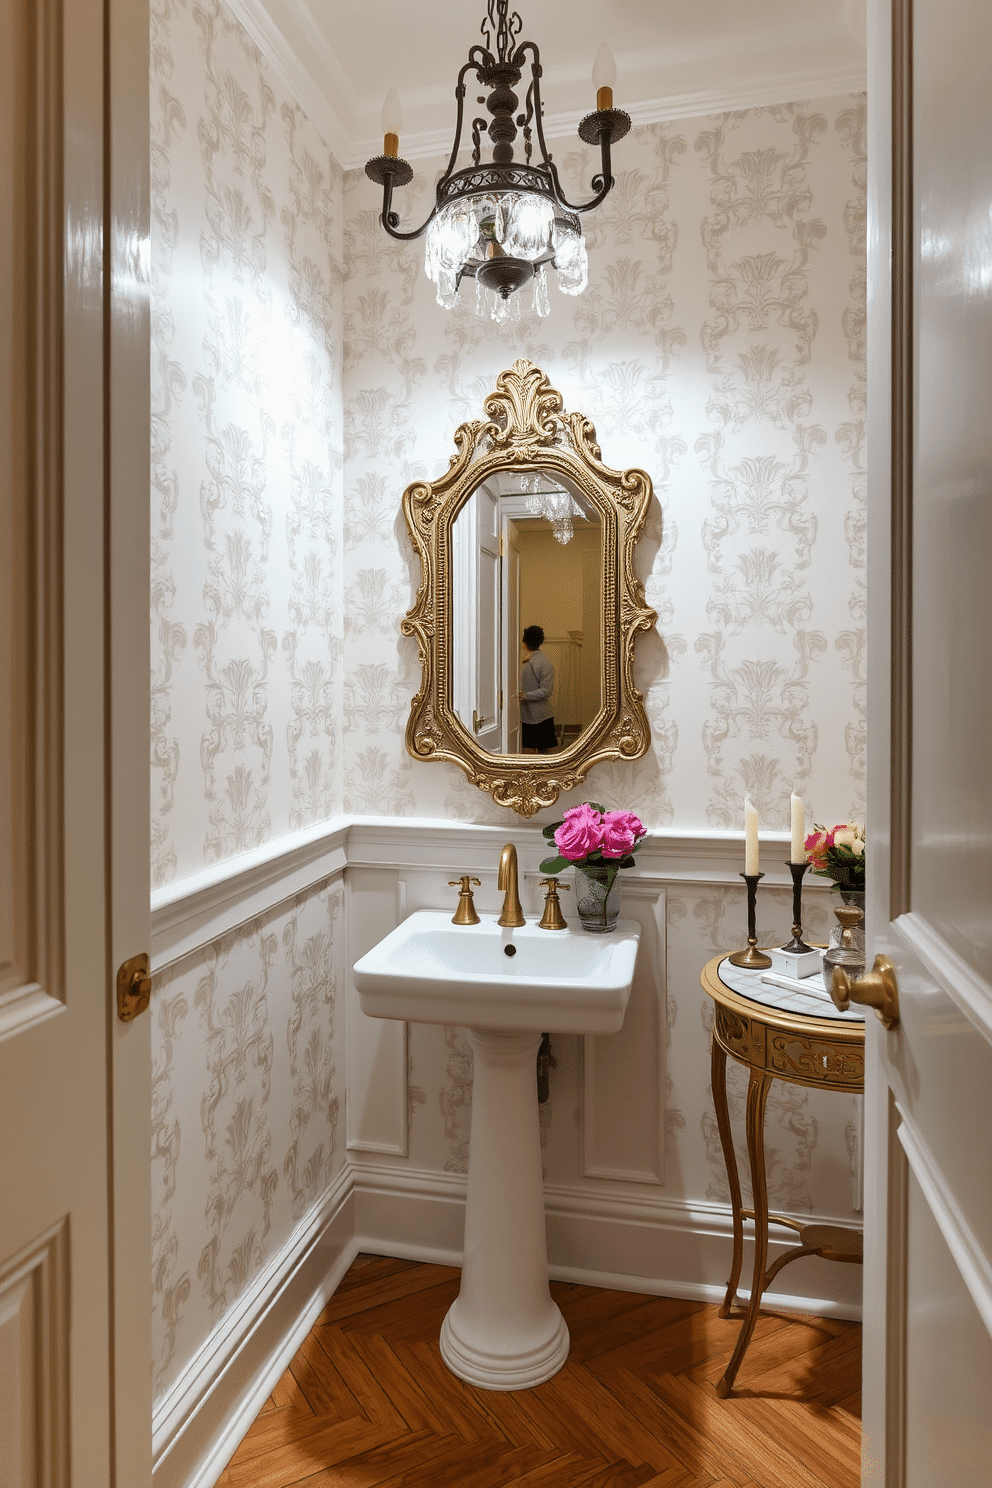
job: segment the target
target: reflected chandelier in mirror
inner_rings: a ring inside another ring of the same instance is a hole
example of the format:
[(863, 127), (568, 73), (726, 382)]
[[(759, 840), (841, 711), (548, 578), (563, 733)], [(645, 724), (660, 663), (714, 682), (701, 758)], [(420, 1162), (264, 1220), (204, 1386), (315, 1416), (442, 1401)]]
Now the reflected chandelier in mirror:
[[(528, 817), (580, 783), (594, 763), (637, 758), (647, 751), (651, 732), (632, 673), (636, 633), (652, 629), (657, 617), (634, 573), (634, 552), (652, 497), (651, 480), (642, 469), (615, 470), (603, 464), (593, 425), (582, 413), (564, 411), (562, 398), (538, 366), (520, 359), (498, 376), (495, 390), (484, 400), (484, 417), (458, 426), (449, 468), (436, 482), (412, 482), (402, 497), (406, 523), (421, 563), (422, 579), (415, 603), (402, 623), (402, 633), (417, 639), (423, 680), (412, 702), (405, 743), (413, 758), (454, 762), (497, 803)], [(532, 684), (536, 672), (549, 676), (553, 689), (538, 738), (521, 687)], [(532, 644), (522, 649), (522, 631), (535, 626), (546, 631), (546, 664), (534, 669)]]

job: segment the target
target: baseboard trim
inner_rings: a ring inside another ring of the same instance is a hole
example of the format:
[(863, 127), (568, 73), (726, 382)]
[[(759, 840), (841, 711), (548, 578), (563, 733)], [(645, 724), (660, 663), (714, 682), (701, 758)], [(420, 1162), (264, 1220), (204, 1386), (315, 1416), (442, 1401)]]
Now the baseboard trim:
[[(711, 1302), (723, 1300), (732, 1244), (732, 1219), (726, 1206), (710, 1203), (683, 1204), (652, 1195), (616, 1194), (578, 1186), (545, 1184), (549, 1269), (555, 1279), (600, 1287)], [(461, 1265), (466, 1176), (368, 1164), (354, 1166), (356, 1231), (360, 1249), (407, 1259), (449, 1265)], [(812, 1257), (781, 1273), (780, 1290), (766, 1294), (767, 1306), (819, 1316), (861, 1321), (860, 1270)], [(795, 1242), (791, 1237), (770, 1239), (769, 1264)], [(803, 1215), (805, 1223), (846, 1223), (856, 1228), (849, 1217)], [(752, 1250), (746, 1241), (743, 1296), (748, 1294)]]
[(350, 1266), (358, 1250), (353, 1209), (353, 1175), (347, 1164), (322, 1200), (279, 1255), (273, 1259), (218, 1327), (153, 1413), (153, 1482), (156, 1488), (213, 1488), (269, 1394)]

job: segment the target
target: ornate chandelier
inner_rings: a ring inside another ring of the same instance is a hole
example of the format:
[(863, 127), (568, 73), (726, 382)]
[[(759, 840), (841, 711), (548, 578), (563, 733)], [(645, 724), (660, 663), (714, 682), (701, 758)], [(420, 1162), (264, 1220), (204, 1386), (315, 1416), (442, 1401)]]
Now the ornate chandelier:
[[(437, 288), (438, 304), (453, 308), (463, 278), (476, 279), (478, 313), (499, 321), (520, 318), (518, 290), (533, 286), (533, 308), (540, 317), (549, 314), (547, 267), (555, 268), (560, 291), (579, 295), (587, 284), (587, 255), (578, 215), (596, 208), (612, 189), (611, 148), (631, 128), (628, 114), (611, 106), (615, 66), (607, 45), (600, 46), (593, 71), (598, 106), (579, 123), (579, 138), (601, 149), (601, 168), (590, 184), (594, 195), (585, 203), (571, 203), (565, 196), (544, 137), (540, 53), (534, 42), (518, 40), (523, 25), (518, 12), (508, 13), (509, 0), (488, 0), (486, 17), (480, 29), (485, 45), (473, 44), (456, 84), (457, 117), (454, 141), (447, 167), (437, 184), (435, 204), (424, 224), (411, 231), (400, 231), (400, 216), (392, 207), (393, 190), (412, 181), (413, 168), (398, 155), (401, 118), (396, 91), (390, 92), (383, 110), (384, 153), (366, 163), (366, 174), (384, 190), (380, 223), (394, 240), (412, 241), (426, 234), (425, 269)], [(490, 116), (472, 119), (472, 165), (456, 171), (463, 130), (467, 75), (474, 73), (488, 97), (477, 97)], [(482, 163), (483, 134), (492, 144), (492, 162)], [(514, 161), (514, 144), (522, 133), (524, 161)], [(516, 90), (528, 72), (523, 112)]]

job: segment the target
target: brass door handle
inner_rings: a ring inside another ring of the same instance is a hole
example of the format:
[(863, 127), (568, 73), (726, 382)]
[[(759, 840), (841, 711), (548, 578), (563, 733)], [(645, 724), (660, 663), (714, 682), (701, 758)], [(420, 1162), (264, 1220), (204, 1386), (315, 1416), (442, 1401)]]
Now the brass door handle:
[(829, 988), (834, 1005), (841, 1011), (847, 1011), (852, 1001), (873, 1008), (877, 1017), (889, 1031), (899, 1023), (899, 1003), (897, 982), (894, 967), (887, 957), (879, 953), (875, 958), (872, 971), (852, 979), (842, 967), (834, 967)]
[(149, 956), (144, 952), (122, 963), (117, 974), (117, 1006), (119, 1020), (127, 1022), (132, 1021), (142, 1013), (149, 1005), (152, 987)]
[(472, 721), (473, 723), (473, 730), (476, 735), (480, 732), (487, 722), (484, 715), (479, 714), (477, 710), (473, 709)]

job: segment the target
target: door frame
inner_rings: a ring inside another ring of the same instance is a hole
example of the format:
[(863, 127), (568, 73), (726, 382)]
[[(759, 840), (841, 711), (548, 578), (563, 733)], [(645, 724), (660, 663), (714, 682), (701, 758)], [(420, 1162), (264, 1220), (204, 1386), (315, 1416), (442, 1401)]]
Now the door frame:
[(123, 1023), (114, 1014), (116, 968), (150, 946), (150, 771), (148, 741), (150, 710), (150, 179), (149, 0), (102, 0), (105, 11), (104, 139), (107, 170), (104, 199), (104, 285), (106, 438), (104, 455), (107, 522), (107, 742), (108, 1010), (110, 1057), (109, 1151), (111, 1168), (111, 1383), (113, 1488), (148, 1488), (152, 1478), (152, 1392), (151, 1030), (154, 1005), (132, 1022)]
[[(866, 929), (872, 952), (889, 951), (887, 925), (908, 907), (911, 669), (911, 525), (914, 379), (913, 344), (913, 262), (911, 13), (905, 0), (872, 0), (868, 13), (868, 152), (867, 349), (868, 587), (873, 604), (868, 636), (867, 728), (870, 741), (868, 777), (871, 829)], [(866, 1028), (862, 1488), (895, 1488), (904, 1481), (905, 1284), (908, 1165), (897, 1135), (898, 1115), (890, 1088), (880, 1073), (880, 1052), (885, 1033), (876, 1019), (868, 1018)]]

